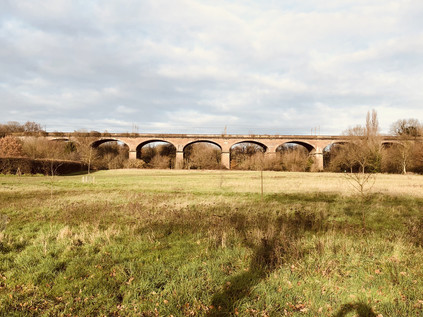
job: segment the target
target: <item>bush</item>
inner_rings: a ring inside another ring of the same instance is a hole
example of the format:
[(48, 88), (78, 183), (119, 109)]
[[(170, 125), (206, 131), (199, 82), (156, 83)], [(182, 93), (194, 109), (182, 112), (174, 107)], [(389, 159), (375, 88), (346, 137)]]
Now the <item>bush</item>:
[(124, 167), (124, 168), (131, 169), (131, 168), (135, 168), (139, 169), (146, 168), (146, 164), (143, 160), (137, 159), (129, 159), (125, 162)]
[(84, 171), (87, 169), (87, 166), (79, 162), (71, 161), (55, 160), (41, 159), (19, 158), (0, 158), (0, 173), (5, 174), (37, 174), (52, 175), (52, 171), (54, 175), (62, 175)]
[(107, 142), (101, 145), (95, 149), (95, 158), (92, 162), (93, 166), (97, 167), (99, 169), (118, 169), (123, 168), (126, 161), (128, 157), (128, 147), (119, 145), (117, 142), (111, 141), (112, 142)]
[(215, 145), (201, 142), (188, 145), (185, 150), (185, 168), (190, 169), (222, 169), (221, 160), (221, 150)]
[(148, 165), (149, 168), (158, 169), (165, 169), (172, 168), (173, 162), (172, 163), (172, 158), (168, 156), (157, 155), (152, 158)]
[(18, 139), (12, 136), (6, 136), (0, 139), (0, 157), (11, 157), (22, 156), (22, 142)]

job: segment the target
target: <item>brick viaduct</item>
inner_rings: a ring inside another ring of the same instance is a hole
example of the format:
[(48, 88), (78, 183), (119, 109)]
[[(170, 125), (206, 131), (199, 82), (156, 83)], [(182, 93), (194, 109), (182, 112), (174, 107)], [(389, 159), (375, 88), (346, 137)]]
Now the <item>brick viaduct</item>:
[[(317, 170), (323, 170), (323, 150), (331, 144), (348, 142), (344, 136), (318, 136), (312, 135), (308, 136), (302, 135), (228, 135), (224, 134), (220, 135), (186, 134), (130, 134), (126, 133), (122, 134), (112, 133), (106, 135), (102, 134), (94, 137), (89, 134), (91, 138), (95, 138), (92, 142), (92, 146), (96, 147), (106, 142), (113, 141), (118, 141), (126, 144), (129, 148), (129, 158), (135, 159), (139, 158), (139, 154), (142, 147), (153, 142), (166, 142), (176, 147), (176, 157), (175, 168), (180, 169), (183, 167), (184, 151), (187, 146), (194, 143), (201, 142), (211, 143), (217, 146), (221, 149), (221, 162), (226, 168), (230, 169), (230, 151), (232, 147), (238, 144), (246, 142), (257, 144), (264, 148), (266, 155), (275, 155), (278, 147), (287, 143), (301, 145), (305, 147), (313, 157), (315, 162), (315, 166)], [(50, 140), (73, 141), (77, 135), (73, 133), (66, 134), (48, 133), (45, 137)], [(395, 143), (395, 137), (388, 137), (383, 137), (382, 143)]]

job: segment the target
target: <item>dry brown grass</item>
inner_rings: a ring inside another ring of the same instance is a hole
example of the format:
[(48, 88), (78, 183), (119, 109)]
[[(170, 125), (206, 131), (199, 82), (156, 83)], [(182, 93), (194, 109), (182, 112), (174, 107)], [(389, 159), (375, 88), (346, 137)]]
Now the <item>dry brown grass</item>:
[[(261, 188), (260, 171), (213, 171), (158, 170), (153, 172), (148, 170), (100, 171), (96, 176), (100, 183), (104, 174), (104, 181), (110, 181), (110, 176), (115, 172), (118, 178), (113, 181), (129, 177), (136, 179), (136, 186), (141, 186), (149, 190), (170, 191), (183, 193), (192, 192), (203, 192), (218, 193), (222, 192), (251, 193), (259, 193)], [(342, 173), (283, 172), (264, 171), (264, 193), (308, 193), (312, 192), (333, 193), (339, 193), (343, 195), (351, 195), (356, 193)], [(411, 174), (404, 175), (392, 174), (375, 174), (375, 182), (370, 192), (402, 196), (407, 195), (417, 197), (423, 196), (423, 176)]]
[[(340, 193), (344, 195), (357, 194), (351, 186), (342, 173), (313, 173), (291, 172), (280, 172), (264, 171), (264, 189), (265, 193), (296, 193), (309, 192)], [(201, 182), (201, 189), (213, 191), (218, 187), (218, 178), (221, 177), (222, 187), (232, 191), (242, 193), (259, 192), (260, 188), (260, 172), (250, 171), (191, 171), (189, 172), (183, 172), (186, 177), (186, 182), (183, 187), (192, 189)], [(380, 193), (392, 195), (407, 195), (419, 197), (423, 195), (423, 176), (419, 175), (375, 174), (375, 182), (371, 190), (372, 193)], [(162, 171), (162, 173), (178, 173), (179, 176), (181, 172), (175, 171)], [(198, 180), (199, 176), (204, 177), (204, 180)]]

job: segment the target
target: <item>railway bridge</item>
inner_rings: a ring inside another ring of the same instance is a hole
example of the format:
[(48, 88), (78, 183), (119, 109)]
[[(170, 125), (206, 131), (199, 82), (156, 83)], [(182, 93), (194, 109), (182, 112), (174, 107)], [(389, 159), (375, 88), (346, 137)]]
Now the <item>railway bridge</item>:
[[(303, 146), (308, 150), (309, 155), (313, 157), (316, 170), (323, 170), (323, 152), (325, 148), (334, 144), (348, 142), (345, 136), (296, 135), (250, 135), (212, 134), (140, 134), (118, 133), (86, 133), (82, 135), (83, 136), (89, 137), (92, 146), (97, 147), (106, 142), (115, 141), (128, 145), (129, 151), (129, 159), (135, 159), (140, 158), (142, 147), (154, 142), (165, 142), (173, 145), (176, 149), (176, 157), (175, 168), (180, 170), (183, 166), (184, 156), (184, 151), (186, 147), (192, 144), (202, 142), (214, 144), (221, 150), (221, 164), (230, 170), (230, 154), (231, 148), (241, 143), (252, 143), (262, 147), (266, 155), (272, 156), (276, 154), (277, 148), (285, 144), (295, 144)], [(47, 133), (44, 137), (50, 140), (65, 141), (76, 141), (76, 137), (82, 137), (80, 133), (76, 132), (74, 133)], [(395, 143), (395, 137), (388, 137), (383, 137), (382, 143)]]

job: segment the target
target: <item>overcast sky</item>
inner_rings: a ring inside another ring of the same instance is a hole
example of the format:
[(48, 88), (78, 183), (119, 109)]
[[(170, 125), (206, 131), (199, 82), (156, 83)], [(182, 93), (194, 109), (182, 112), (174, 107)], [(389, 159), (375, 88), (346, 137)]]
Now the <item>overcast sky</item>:
[(0, 122), (15, 121), (36, 121), (51, 131), (72, 131), (80, 129), (115, 132), (132, 132), (136, 124), (138, 132), (203, 133), (222, 133), (227, 125), (227, 133), (310, 134), (314, 128), (322, 134), (339, 134), (349, 127), (364, 123), (367, 110), (377, 109), (382, 131), (387, 132), (392, 122), (404, 118), (416, 118), (423, 122), (423, 0), (413, 0), (154, 0), (0, 0)]

